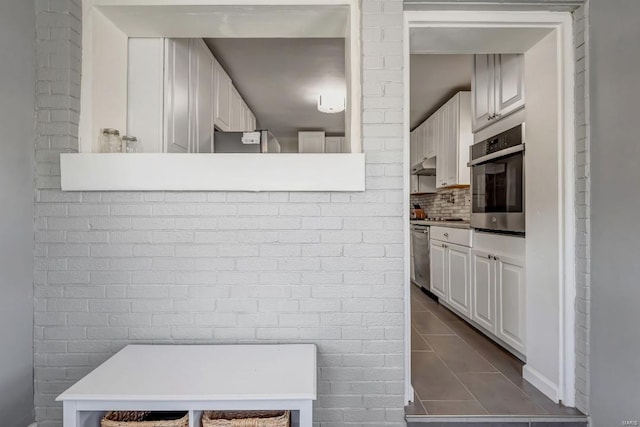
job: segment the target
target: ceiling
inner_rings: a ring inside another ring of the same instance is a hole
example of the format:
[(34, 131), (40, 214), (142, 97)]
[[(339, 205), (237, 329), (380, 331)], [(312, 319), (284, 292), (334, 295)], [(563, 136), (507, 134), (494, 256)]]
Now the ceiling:
[(136, 5), (120, 5), (98, 6), (98, 10), (129, 37), (173, 37), (177, 38), (228, 37), (326, 37), (345, 37), (348, 26), (349, 7), (345, 5), (270, 5), (266, 6), (250, 5)]
[(260, 127), (272, 131), (280, 141), (296, 139), (298, 130), (325, 130), (328, 134), (345, 135), (345, 117), (344, 113), (332, 114), (320, 113), (317, 109), (317, 96), (322, 92), (328, 90), (346, 92), (345, 65), (345, 38), (340, 38), (218, 38), (204, 40), (215, 56), (230, 76), (234, 84), (255, 115)]
[(497, 28), (421, 27), (417, 27), (410, 30), (410, 50), (411, 54), (440, 53), (476, 54), (485, 53), (524, 53), (554, 29), (548, 28), (514, 27), (510, 28)]
[(411, 54), (410, 59), (410, 116), (411, 130), (432, 114), (458, 91), (471, 89), (471, 84), (473, 64), (471, 55), (427, 54), (429, 55)]

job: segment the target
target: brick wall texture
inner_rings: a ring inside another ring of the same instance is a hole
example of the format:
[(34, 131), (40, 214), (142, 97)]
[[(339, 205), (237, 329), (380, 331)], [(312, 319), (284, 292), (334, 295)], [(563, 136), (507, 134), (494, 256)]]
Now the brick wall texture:
[(576, 241), (576, 369), (576, 407), (585, 413), (588, 413), (589, 403), (589, 363), (590, 281), (590, 178), (589, 101), (587, 44), (588, 30), (587, 26), (588, 18), (588, 2), (574, 12), (575, 67), (576, 77), (575, 97), (576, 109), (576, 225), (577, 232)]
[[(81, 0), (37, 0), (37, 113), (35, 249), (35, 413), (41, 427), (61, 426), (61, 407), (53, 398), (128, 343), (193, 343), (314, 342), (319, 349), (318, 394), (313, 416), (317, 425), (403, 425), (403, 293), (403, 139), (402, 0), (362, 0), (363, 98), (363, 145), (366, 156), (366, 191), (361, 193), (306, 193), (104, 192), (66, 193), (59, 190), (59, 153), (77, 150), (81, 61)], [(580, 282), (578, 308), (580, 364), (578, 370), (581, 403), (586, 406), (588, 299), (588, 165), (586, 125), (580, 125), (578, 192), (581, 239), (578, 247)], [(578, 40), (584, 39), (584, 19), (576, 32)], [(585, 92), (584, 70), (578, 77)]]
[(35, 254), (35, 403), (39, 426), (60, 426), (61, 408), (54, 397), (128, 343), (199, 343), (310, 342), (318, 344), (318, 396), (313, 420), (320, 425), (401, 425), (403, 421), (404, 372), (403, 203), (402, 151), (403, 139), (402, 0), (366, 0), (362, 1), (363, 71), (363, 144), (366, 155), (366, 193), (212, 193), (196, 192), (68, 193), (59, 191), (59, 152), (76, 150), (79, 105), (81, 10), (80, 0), (37, 0), (38, 65), (38, 125)]
[(471, 196), (470, 187), (465, 188), (453, 189), (443, 189), (439, 190), (435, 193), (429, 194), (412, 195), (410, 200), (413, 208), (413, 203), (417, 203), (426, 212), (426, 216), (430, 217), (461, 218), (469, 222), (471, 213)]

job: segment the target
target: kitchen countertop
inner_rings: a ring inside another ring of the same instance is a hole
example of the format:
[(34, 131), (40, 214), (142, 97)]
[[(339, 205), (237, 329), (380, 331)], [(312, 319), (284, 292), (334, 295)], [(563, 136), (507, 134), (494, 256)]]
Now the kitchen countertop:
[(470, 229), (470, 221), (449, 221), (451, 222), (443, 221), (438, 221), (416, 220), (412, 220), (409, 222), (413, 225), (418, 225), (435, 226), (452, 228), (463, 229)]

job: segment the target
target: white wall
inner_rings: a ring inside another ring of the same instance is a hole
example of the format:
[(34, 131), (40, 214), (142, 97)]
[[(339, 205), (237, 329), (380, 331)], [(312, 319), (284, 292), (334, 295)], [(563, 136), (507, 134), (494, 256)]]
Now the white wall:
[(0, 4), (0, 98), (0, 200), (3, 204), (0, 208), (0, 400), (1, 423), (3, 427), (25, 427), (33, 418), (33, 202), (33, 156), (35, 137), (35, 15), (34, 1), (16, 0), (3, 0)]
[(640, 247), (638, 243), (640, 203), (640, 155), (638, 103), (640, 99), (640, 58), (638, 54), (640, 3), (636, 0), (591, 0), (589, 35), (590, 44), (591, 132), (591, 222), (592, 238), (591, 279), (590, 412), (593, 426), (620, 426), (626, 421), (640, 422), (640, 382), (638, 378), (640, 370), (640, 312), (637, 305), (640, 300)]
[(527, 364), (524, 372), (525, 378), (539, 385), (541, 381), (557, 389), (559, 382), (559, 325), (560, 261), (561, 247), (560, 216), (561, 196), (559, 192), (560, 179), (559, 160), (562, 153), (558, 133), (559, 98), (558, 84), (557, 34), (553, 31), (525, 53), (526, 136), (525, 168), (526, 216), (526, 284)]

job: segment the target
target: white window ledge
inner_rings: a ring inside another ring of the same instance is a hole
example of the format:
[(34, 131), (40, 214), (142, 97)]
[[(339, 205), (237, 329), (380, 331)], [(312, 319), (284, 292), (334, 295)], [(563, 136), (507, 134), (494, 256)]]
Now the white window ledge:
[(365, 191), (365, 155), (361, 153), (339, 154), (220, 154), (117, 153), (109, 154), (85, 153), (63, 153), (61, 157), (61, 186), (63, 191), (275, 191), (309, 192), (314, 191)]

